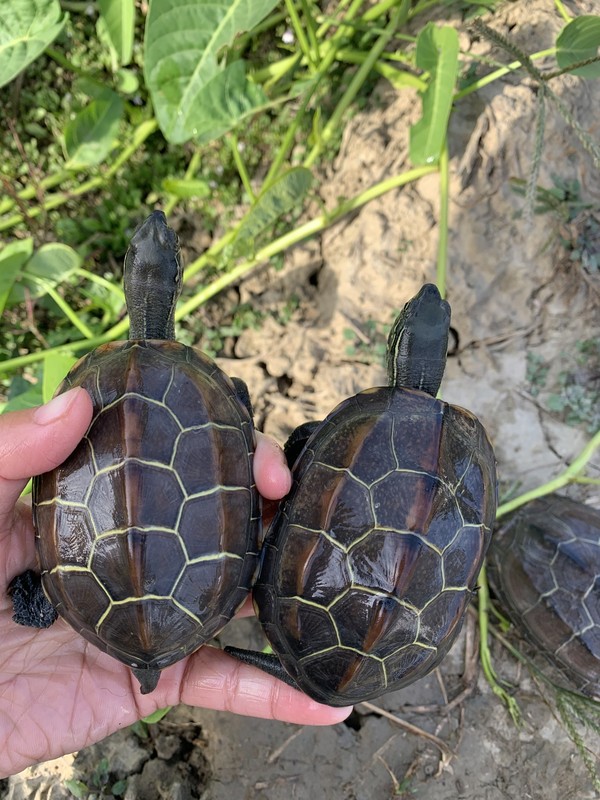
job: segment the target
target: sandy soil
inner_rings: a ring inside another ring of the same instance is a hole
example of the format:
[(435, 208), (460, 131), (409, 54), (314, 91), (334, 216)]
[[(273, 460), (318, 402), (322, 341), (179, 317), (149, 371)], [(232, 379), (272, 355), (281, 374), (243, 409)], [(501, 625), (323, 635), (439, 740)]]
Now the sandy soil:
[[(70, 797), (62, 782), (66, 774), (88, 783), (103, 758), (110, 764), (110, 782), (128, 778), (125, 798), (179, 798), (277, 800), (362, 800), (398, 797), (425, 800), (591, 800), (595, 795), (588, 772), (551, 704), (499, 646), (492, 647), (498, 673), (516, 684), (523, 725), (517, 728), (480, 673), (476, 657), (477, 630), (471, 617), (461, 636), (439, 671), (404, 690), (381, 698), (374, 708), (360, 705), (347, 723), (322, 729), (259, 721), (183, 707), (174, 710), (143, 739), (128, 730), (67, 759), (31, 770), (4, 783), (1, 798)], [(586, 423), (566, 425), (563, 415), (548, 408), (548, 397), (561, 391), (560, 372), (573, 369), (583, 390), (593, 388), (594, 372), (574, 361), (579, 342), (600, 337), (600, 279), (567, 260), (558, 236), (582, 227), (582, 219), (567, 227), (549, 213), (526, 221), (519, 215), (523, 200), (511, 189), (510, 178), (526, 179), (532, 164), (537, 91), (530, 81), (521, 77), (496, 82), (458, 105), (450, 128), (451, 192), (448, 292), (457, 342), (441, 389), (445, 399), (472, 409), (485, 424), (495, 444), (502, 488), (533, 488), (560, 472), (590, 438)], [(222, 359), (223, 368), (246, 379), (251, 388), (259, 427), (281, 440), (300, 422), (322, 417), (344, 397), (386, 380), (380, 361), (371, 357), (375, 343), (381, 343), (395, 313), (425, 280), (435, 280), (439, 179), (432, 177), (385, 196), (288, 255), (282, 271), (264, 270), (244, 283), (231, 300), (247, 302), (266, 315), (261, 329), (245, 331), (233, 345), (233, 359)], [(408, 128), (419, 112), (418, 97), (381, 83), (369, 108), (353, 118), (320, 196), (327, 206), (407, 167)], [(548, 108), (540, 184), (550, 189), (553, 175), (580, 182), (582, 198), (600, 208), (599, 174), (560, 114)], [(560, 24), (550, 1), (509, 3), (494, 25), (530, 53), (551, 46)], [(565, 77), (552, 84), (583, 128), (599, 140), (600, 83)], [(253, 620), (234, 622), (220, 639), (228, 643), (263, 645), (260, 630)], [(446, 755), (428, 739), (407, 732), (377, 711), (378, 707), (439, 736), (448, 748)], [(572, 491), (572, 495), (600, 506), (600, 490), (592, 487)], [(461, 46), (484, 53), (491, 47), (462, 33)], [(281, 321), (281, 312), (293, 294), (299, 301), (289, 320)], [(532, 365), (548, 364), (544, 384), (539, 371), (532, 382)], [(586, 739), (592, 758), (598, 758), (600, 743)], [(597, 455), (588, 474), (600, 475), (600, 459)], [(592, 2), (578, 4), (578, 13), (592, 13)]]

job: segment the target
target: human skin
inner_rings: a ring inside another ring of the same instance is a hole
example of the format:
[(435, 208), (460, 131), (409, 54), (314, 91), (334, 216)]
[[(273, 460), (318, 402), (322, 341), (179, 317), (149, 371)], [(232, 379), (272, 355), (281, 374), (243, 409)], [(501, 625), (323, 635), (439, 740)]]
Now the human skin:
[[(60, 619), (50, 629), (38, 630), (14, 624), (7, 586), (15, 575), (37, 566), (30, 504), (18, 499), (29, 478), (58, 466), (76, 446), (90, 423), (93, 407), (86, 391), (77, 387), (39, 408), (8, 413), (0, 417), (0, 777), (9, 776), (32, 764), (78, 750), (162, 708), (181, 703), (262, 718), (312, 725), (334, 724), (346, 718), (351, 708), (332, 708), (322, 705), (253, 667), (241, 663), (209, 645), (163, 671), (157, 689), (143, 696), (129, 668), (92, 646)], [(291, 478), (280, 449), (273, 441), (259, 433), (254, 463), (256, 484), (265, 499), (275, 501), (287, 493)], [(239, 615), (253, 613), (248, 602)]]

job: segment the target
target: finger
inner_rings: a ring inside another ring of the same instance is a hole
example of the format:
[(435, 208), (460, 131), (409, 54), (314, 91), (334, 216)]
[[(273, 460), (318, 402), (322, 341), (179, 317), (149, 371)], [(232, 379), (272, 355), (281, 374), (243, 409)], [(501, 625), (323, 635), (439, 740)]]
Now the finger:
[(243, 604), (238, 610), (235, 614), (235, 618), (241, 618), (253, 616), (255, 615), (252, 598), (251, 595), (248, 595)]
[(286, 462), (283, 450), (275, 441), (261, 432), (257, 432), (257, 443), (254, 458), (254, 469), (256, 482), (259, 493), (268, 500), (277, 500), (285, 496), (289, 491), (291, 484), (291, 474)]
[(217, 710), (222, 710), (253, 717), (313, 725), (328, 725), (340, 722), (348, 716), (353, 707), (334, 708), (324, 705), (254, 667), (243, 664), (219, 650), (209, 646), (204, 646), (185, 661), (163, 672), (157, 688), (153, 693), (142, 698), (143, 713), (150, 713), (143, 707), (147, 701), (157, 709), (165, 706), (181, 703)]
[(92, 401), (84, 389), (77, 387), (56, 397), (48, 403), (37, 408), (11, 412), (0, 416), (0, 526), (5, 524), (8, 516), (12, 516), (14, 506), (27, 481), (31, 476), (40, 474), (56, 467), (70, 454), (86, 431), (92, 416)]

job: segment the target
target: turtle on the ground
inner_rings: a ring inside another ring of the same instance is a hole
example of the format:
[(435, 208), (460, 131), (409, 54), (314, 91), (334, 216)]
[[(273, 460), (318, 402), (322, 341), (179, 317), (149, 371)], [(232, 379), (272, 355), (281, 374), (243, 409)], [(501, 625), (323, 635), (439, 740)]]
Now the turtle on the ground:
[(286, 449), (293, 463), (293, 485), (268, 531), (254, 594), (255, 607), (274, 654), (262, 654), (227, 647), (228, 652), (279, 677), (319, 701), (336, 707), (356, 703), (400, 688), (424, 676), (440, 663), (459, 633), (490, 540), (497, 499), (494, 451), (482, 425), (471, 412), (436, 399), (445, 366), (451, 310), (434, 285), (427, 284), (408, 302), (391, 328), (387, 350), (388, 386), (366, 390), (342, 402), (323, 422), (301, 427), (291, 435)]
[(563, 686), (600, 699), (600, 510), (558, 494), (551, 494), (530, 501), (511, 515), (499, 528), (490, 549), (488, 574), (492, 588), (513, 625), (557, 669), (548, 676)]
[(255, 574), (261, 521), (259, 496), (253, 478), (254, 432), (248, 391), (242, 381), (232, 380), (207, 356), (174, 340), (174, 312), (183, 277), (178, 238), (161, 211), (155, 211), (137, 228), (125, 258), (124, 285), (130, 320), (130, 340), (104, 344), (77, 362), (57, 392), (81, 385), (91, 394), (94, 410), (91, 426), (73, 453), (57, 469), (33, 479), (33, 515), (41, 577), (29, 571), (11, 583), (15, 622), (46, 628), (58, 614), (88, 641), (131, 668), (145, 694), (155, 689), (161, 670), (183, 658), (217, 634), (245, 600)]

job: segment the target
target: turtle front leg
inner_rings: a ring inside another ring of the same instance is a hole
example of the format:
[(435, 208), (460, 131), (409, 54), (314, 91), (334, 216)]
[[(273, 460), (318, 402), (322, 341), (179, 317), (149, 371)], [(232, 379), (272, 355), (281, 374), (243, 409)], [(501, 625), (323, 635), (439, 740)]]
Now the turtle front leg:
[(284, 446), (284, 452), (288, 465), (291, 469), (304, 447), (310, 437), (322, 422), (319, 421), (310, 421), (300, 425), (292, 431)]
[(235, 647), (225, 646), (224, 651), (238, 660), (249, 665), (257, 667), (268, 674), (282, 681), (293, 688), (302, 691), (294, 680), (286, 671), (276, 655), (253, 651)]
[(28, 570), (12, 579), (8, 587), (8, 593), (12, 600), (13, 608), (13, 621), (20, 625), (37, 628), (48, 628), (56, 621), (58, 614), (44, 593), (40, 575), (32, 570)]
[(234, 385), (236, 392), (236, 394), (241, 403), (245, 406), (248, 411), (251, 418), (253, 419), (254, 413), (249, 391), (247, 384), (241, 379), (236, 377), (232, 377), (231, 380)]

